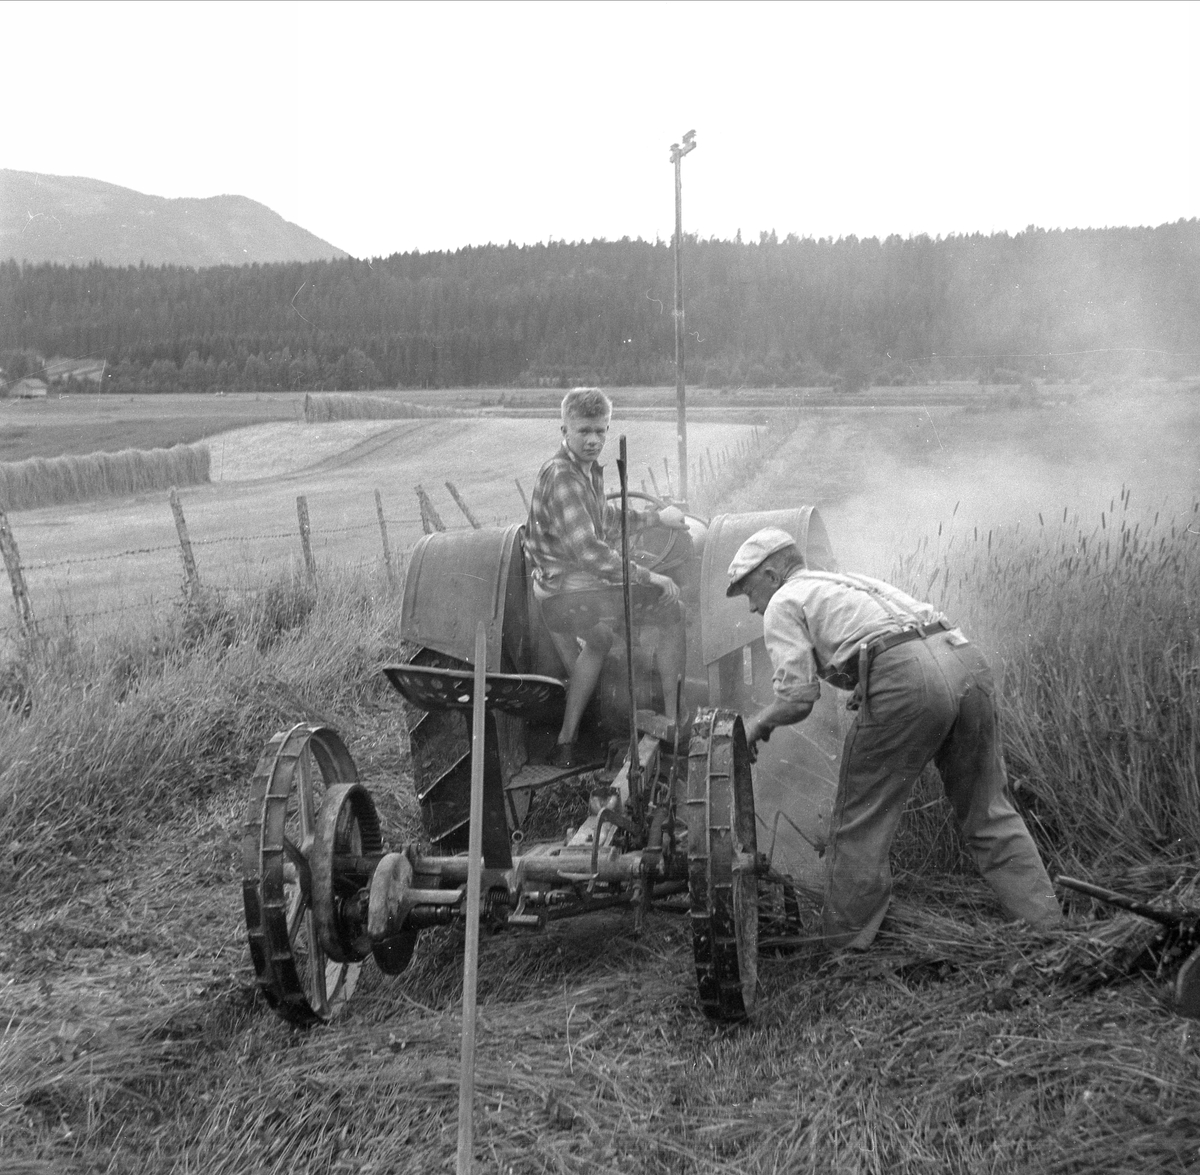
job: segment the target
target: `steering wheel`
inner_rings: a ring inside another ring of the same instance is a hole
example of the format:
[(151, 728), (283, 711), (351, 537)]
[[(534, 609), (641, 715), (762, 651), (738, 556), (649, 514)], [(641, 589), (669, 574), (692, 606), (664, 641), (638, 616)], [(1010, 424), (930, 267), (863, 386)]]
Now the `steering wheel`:
[[(662, 526), (630, 536), (631, 557), (646, 570), (653, 571), (666, 563), (676, 547), (681, 530), (673, 527)], [(645, 492), (628, 490), (627, 498), (648, 501), (657, 510), (663, 510), (668, 504), (661, 499)], [(619, 500), (621, 495), (619, 490), (606, 494), (607, 500)]]

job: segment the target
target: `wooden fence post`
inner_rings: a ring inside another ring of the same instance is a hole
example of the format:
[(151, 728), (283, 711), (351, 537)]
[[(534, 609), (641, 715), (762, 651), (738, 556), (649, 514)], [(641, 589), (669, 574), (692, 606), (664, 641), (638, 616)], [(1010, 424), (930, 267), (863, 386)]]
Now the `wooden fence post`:
[(20, 562), (19, 551), (4, 510), (0, 506), (0, 550), (10, 581), (20, 630), (23, 636), (31, 636), (35, 628), (35, 621), (31, 603), (26, 587)]
[(374, 493), (377, 510), (377, 515), (381, 534), (385, 565), (388, 582), (391, 587), (395, 587), (395, 577), (386, 524), (380, 491), (376, 489)]
[(296, 500), (301, 542), (307, 575), (310, 583), (315, 583), (316, 577), (316, 567), (311, 546), (311, 540), (310, 523), (306, 499), (305, 495), (299, 495)]
[(481, 526), (472, 513), (457, 488), (452, 482), (447, 480), (445, 484), (452, 497), (471, 525), (475, 529), (480, 529)]
[(422, 525), (425, 534), (429, 534), (435, 531), (444, 531), (446, 528), (426, 492), (421, 485), (417, 484), (414, 488), (420, 505)]
[(519, 479), (514, 479), (517, 488), (526, 511), (528, 512), (529, 508), (529, 501)]
[(183, 511), (176, 488), (172, 486), (169, 496), (170, 503), (180, 544), (184, 569), (186, 590), (189, 599), (196, 599), (200, 590), (200, 582)]

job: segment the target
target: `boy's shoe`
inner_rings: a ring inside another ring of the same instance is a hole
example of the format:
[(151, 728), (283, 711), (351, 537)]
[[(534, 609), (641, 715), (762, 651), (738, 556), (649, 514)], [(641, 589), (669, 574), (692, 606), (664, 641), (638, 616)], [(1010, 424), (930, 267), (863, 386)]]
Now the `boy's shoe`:
[(550, 761), (550, 765), (566, 770), (579, 766), (582, 761), (577, 751), (577, 743), (557, 743)]

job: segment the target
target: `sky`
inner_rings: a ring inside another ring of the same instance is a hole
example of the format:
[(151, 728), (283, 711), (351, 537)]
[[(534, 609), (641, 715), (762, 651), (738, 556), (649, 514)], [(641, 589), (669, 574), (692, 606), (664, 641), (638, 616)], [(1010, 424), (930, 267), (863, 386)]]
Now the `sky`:
[(682, 163), (684, 228), (702, 237), (757, 239), (762, 231), (817, 237), (1016, 232), (1026, 227), (1154, 225), (1200, 214), (1200, 3), (959, 3), (621, 3), (223, 3), (0, 2), (6, 112), (0, 123), (0, 168), (94, 178), (163, 197), (246, 195), (357, 257), (501, 242), (670, 237), (675, 224), (671, 144), (695, 128), (697, 147)]

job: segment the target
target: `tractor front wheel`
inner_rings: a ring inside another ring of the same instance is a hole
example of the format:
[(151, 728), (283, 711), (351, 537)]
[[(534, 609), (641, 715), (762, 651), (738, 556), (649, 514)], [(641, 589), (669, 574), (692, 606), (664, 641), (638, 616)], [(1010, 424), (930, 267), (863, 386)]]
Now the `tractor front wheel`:
[(263, 994), (281, 1017), (301, 1027), (328, 1021), (350, 997), (357, 981), (361, 960), (371, 949), (365, 934), (366, 909), (360, 895), (370, 883), (369, 865), (383, 853), (380, 826), (370, 795), (358, 782), (354, 763), (337, 734), (326, 726), (304, 723), (274, 735), (264, 750), (254, 774), (242, 841), (243, 897), (252, 962)]

